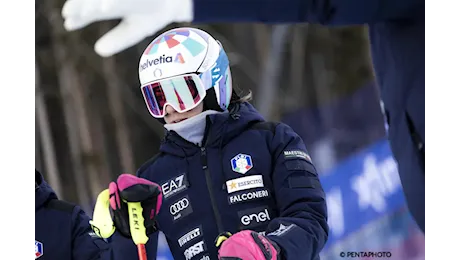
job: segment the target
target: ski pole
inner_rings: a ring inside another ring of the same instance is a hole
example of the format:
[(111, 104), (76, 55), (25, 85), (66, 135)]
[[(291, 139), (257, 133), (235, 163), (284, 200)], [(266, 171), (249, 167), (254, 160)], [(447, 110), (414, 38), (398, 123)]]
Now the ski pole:
[(146, 242), (147, 244), (148, 238), (146, 234), (146, 230), (144, 224), (144, 219), (142, 215), (143, 210), (140, 202), (127, 202), (129, 215), (130, 229), (131, 234), (133, 241), (136, 245), (138, 249), (139, 260), (147, 260), (147, 256), (145, 248)]

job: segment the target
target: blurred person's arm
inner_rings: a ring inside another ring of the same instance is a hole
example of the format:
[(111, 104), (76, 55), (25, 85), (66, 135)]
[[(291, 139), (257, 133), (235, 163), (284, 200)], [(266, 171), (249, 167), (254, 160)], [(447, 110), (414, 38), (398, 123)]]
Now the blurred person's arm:
[(110, 257), (111, 253), (111, 249), (108, 243), (94, 233), (89, 223), (90, 218), (79, 206), (75, 206), (72, 213), (72, 260), (114, 260)]
[(408, 19), (415, 15), (423, 14), (424, 0), (388, 0), (134, 0), (130, 1), (116, 0), (67, 0), (62, 10), (66, 30), (71, 31), (81, 29), (94, 22), (107, 20), (118, 19), (122, 20), (117, 26), (110, 30), (97, 41), (94, 47), (98, 54), (105, 57), (118, 53), (140, 42), (144, 39), (159, 32), (171, 23), (178, 22), (213, 23), (220, 22), (252, 22), (275, 23), (319, 23), (325, 25), (338, 25), (371, 24), (389, 20)]
[(414, 14), (414, 10), (424, 6), (424, 0), (193, 0), (194, 14), (194, 22), (204, 23), (223, 22), (253, 22), (276, 23), (300, 23), (304, 22), (313, 23), (318, 23), (330, 25), (370, 24), (389, 20), (410, 18)]
[[(89, 224), (90, 218), (79, 206), (76, 206), (73, 211), (72, 216), (72, 260), (115, 260), (138, 259), (138, 250), (132, 239), (124, 237), (118, 232), (116, 232), (108, 239), (109, 243), (95, 234)], [(148, 258), (149, 259), (156, 259), (158, 238), (158, 231), (150, 235), (147, 243), (145, 246)]]
[[(115, 232), (113, 236), (110, 238), (110, 242), (112, 258), (108, 258), (111, 260), (119, 260), (134, 259), (138, 259), (138, 250), (132, 239), (124, 237), (119, 232)], [(155, 232), (151, 234), (150, 233), (148, 242), (144, 245), (147, 253), (147, 259), (151, 260), (155, 260), (157, 255), (158, 240), (158, 236), (159, 232)]]

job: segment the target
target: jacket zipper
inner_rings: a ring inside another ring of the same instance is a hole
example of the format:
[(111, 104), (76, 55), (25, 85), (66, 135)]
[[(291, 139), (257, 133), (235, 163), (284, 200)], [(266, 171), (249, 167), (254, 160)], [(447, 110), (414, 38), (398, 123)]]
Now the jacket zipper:
[(204, 169), (207, 186), (208, 192), (210, 196), (211, 201), (211, 205), (213, 209), (214, 216), (216, 220), (218, 230), (219, 234), (224, 232), (220, 214), (217, 207), (217, 203), (214, 196), (213, 195), (213, 190), (211, 178), (207, 163), (207, 156), (206, 149), (205, 147), (201, 147), (201, 157), (202, 169)]

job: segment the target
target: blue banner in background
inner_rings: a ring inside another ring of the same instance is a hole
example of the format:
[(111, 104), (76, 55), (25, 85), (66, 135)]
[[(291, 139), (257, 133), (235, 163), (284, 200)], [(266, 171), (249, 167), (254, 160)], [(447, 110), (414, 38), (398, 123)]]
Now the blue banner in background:
[[(405, 200), (400, 182), (396, 163), (393, 157), (388, 143), (385, 139), (376, 143), (352, 157), (344, 161), (332, 170), (324, 173), (320, 179), (326, 193), (326, 197), (328, 206), (328, 221), (330, 228), (330, 232), (328, 241), (324, 249), (326, 251), (335, 245), (339, 245), (350, 235), (366, 228), (363, 227), (371, 223), (375, 223), (379, 220), (401, 210), (405, 205)], [(160, 236), (160, 241), (158, 249), (158, 259), (167, 260), (172, 259), (168, 246), (163, 236)], [(389, 237), (381, 239), (388, 241)]]
[[(329, 215), (328, 222), (330, 229), (328, 241), (321, 253), (321, 260), (336, 260), (343, 259), (341, 252), (390, 252), (392, 260), (417, 260), (424, 259), (424, 236), (408, 212), (397, 168), (397, 164), (393, 157), (387, 139), (375, 143), (366, 149), (343, 161), (331, 171), (325, 173), (321, 178), (322, 184), (326, 194)], [(364, 257), (356, 259), (370, 259)]]
[(367, 224), (380, 218), (405, 206), (405, 200), (400, 182), (397, 168), (397, 164), (393, 158), (388, 142), (386, 141), (380, 141), (352, 157), (344, 161), (332, 170), (324, 174), (321, 178), (321, 182), (326, 193), (328, 209), (328, 223), (330, 227), (330, 234), (326, 248), (361, 228)]

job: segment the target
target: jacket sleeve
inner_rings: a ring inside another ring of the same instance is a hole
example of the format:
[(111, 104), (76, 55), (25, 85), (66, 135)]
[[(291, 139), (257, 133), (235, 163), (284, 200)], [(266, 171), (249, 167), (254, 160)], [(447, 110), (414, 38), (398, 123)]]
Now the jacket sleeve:
[[(110, 239), (110, 244), (112, 248), (112, 253), (113, 255), (111, 259), (116, 260), (139, 259), (137, 248), (133, 241), (129, 238), (124, 237), (120, 233), (116, 232)], [(147, 254), (147, 260), (155, 260), (157, 255), (158, 233), (159, 232), (155, 232), (150, 235), (147, 243), (145, 247)]]
[(325, 25), (342, 25), (365, 24), (376, 23), (389, 20), (410, 18), (415, 14), (421, 12), (414, 12), (414, 10), (424, 8), (424, 0), (194, 0), (194, 22), (204, 23), (207, 22), (254, 22), (277, 23), (299, 23), (303, 22), (318, 23)]
[(90, 218), (79, 206), (75, 206), (72, 215), (72, 260), (110, 260), (111, 251), (110, 247), (106, 241), (99, 237), (93, 232), (91, 227), (89, 223)]
[[(90, 217), (78, 206), (76, 206), (73, 213), (73, 227), (72, 260), (115, 260), (138, 259), (137, 248), (132, 240), (124, 237), (117, 232), (109, 239), (109, 243), (95, 234), (92, 229), (89, 223)], [(148, 259), (156, 259), (157, 249), (157, 245), (158, 231), (150, 236), (148, 241), (145, 246), (147, 251)]]
[(287, 125), (281, 123), (277, 125), (270, 149), (272, 154), (273, 166), (272, 179), (275, 197), (280, 216), (271, 221), (265, 233), (268, 238), (276, 243), (280, 246), (281, 250), (282, 259), (290, 260), (305, 259), (316, 259), (327, 241), (329, 229), (327, 223), (327, 211), (325, 195), (314, 167), (308, 154), (304, 144), (300, 137)]

